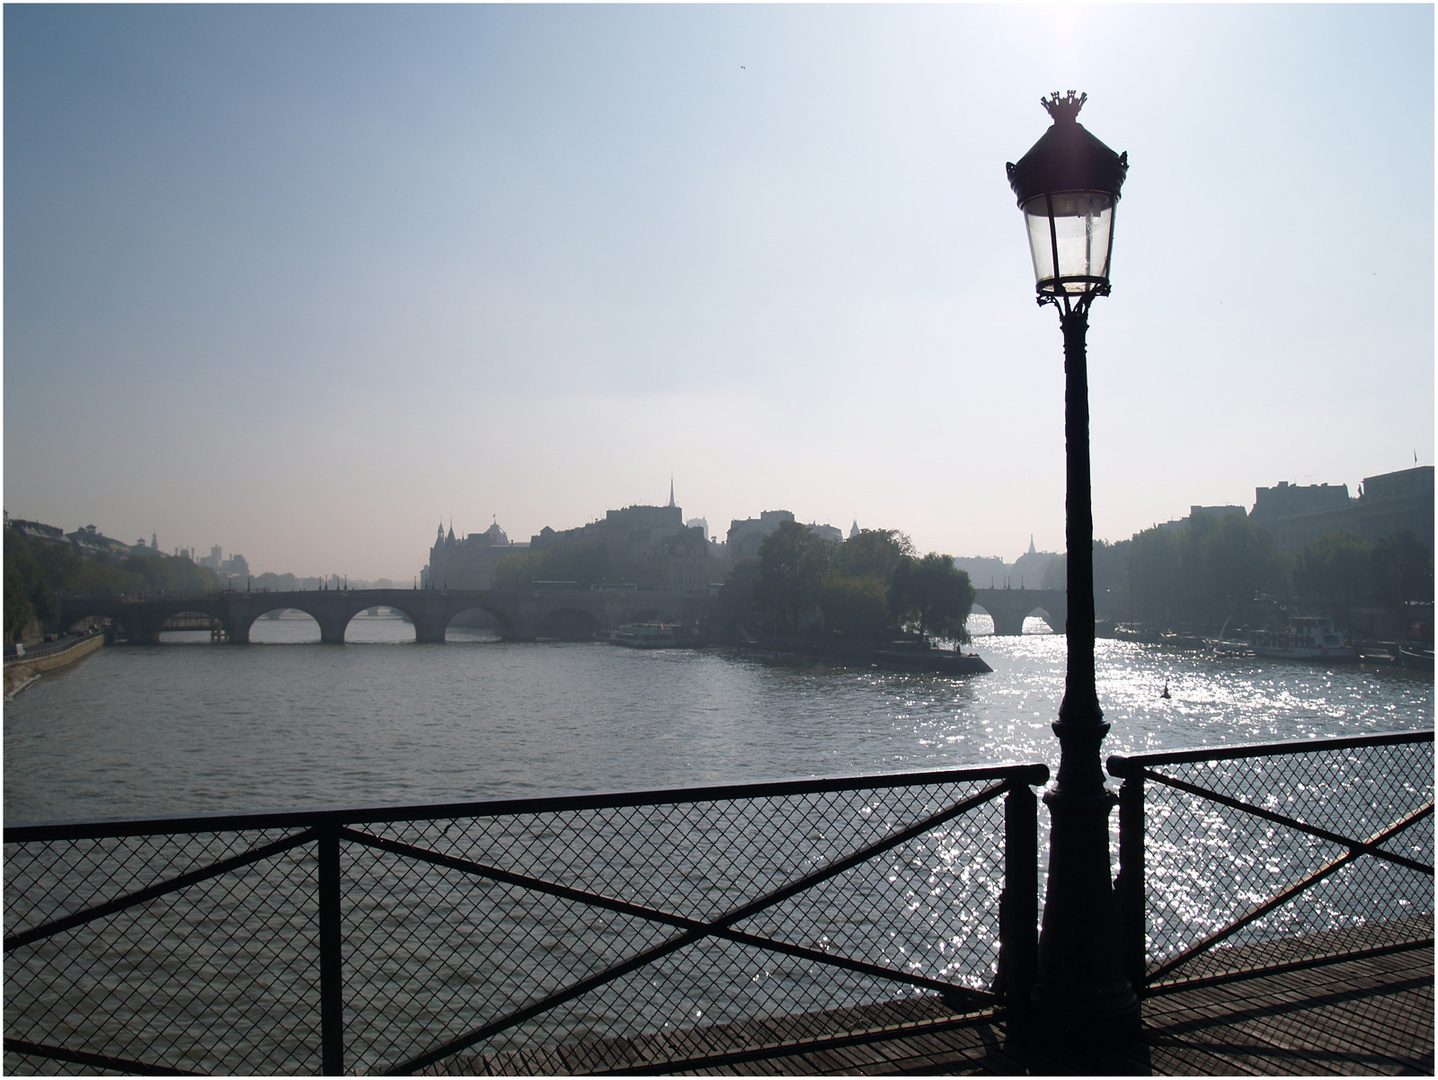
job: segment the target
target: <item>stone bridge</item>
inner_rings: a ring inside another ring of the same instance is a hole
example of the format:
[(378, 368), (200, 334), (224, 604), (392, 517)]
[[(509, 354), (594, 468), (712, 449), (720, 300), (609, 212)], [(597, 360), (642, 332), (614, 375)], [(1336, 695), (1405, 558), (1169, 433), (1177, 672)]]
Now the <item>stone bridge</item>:
[(1033, 615), (1040, 616), (1055, 633), (1066, 633), (1067, 596), (1064, 590), (1036, 590), (1001, 588), (975, 589), (974, 608), (980, 608), (993, 618), (995, 636), (1021, 636), (1024, 618)]
[(267, 613), (288, 609), (303, 611), (318, 622), (322, 643), (343, 644), (347, 625), (356, 614), (383, 605), (403, 613), (414, 625), (417, 642), (444, 642), (447, 626), (462, 612), (479, 609), (494, 617), (505, 640), (535, 640), (541, 638), (586, 639), (599, 629), (612, 629), (629, 622), (659, 621), (699, 624), (711, 611), (716, 599), (704, 594), (634, 591), (581, 591), (513, 592), (482, 590), (433, 590), (373, 589), (281, 592), (224, 591), (185, 596), (111, 597), (71, 597), (62, 602), (61, 625), (68, 627), (89, 616), (108, 617), (130, 641), (155, 642), (165, 628), (195, 628), (195, 614), (219, 624), (227, 641), (238, 644), (248, 643), (252, 624)]

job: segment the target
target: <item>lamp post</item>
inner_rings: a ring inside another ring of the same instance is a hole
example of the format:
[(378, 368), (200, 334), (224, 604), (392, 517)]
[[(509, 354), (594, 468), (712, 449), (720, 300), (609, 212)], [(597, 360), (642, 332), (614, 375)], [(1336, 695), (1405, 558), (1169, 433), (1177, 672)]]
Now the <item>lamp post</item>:
[(1054, 731), (1060, 743), (1060, 762), (1055, 781), (1044, 796), (1051, 822), (1049, 866), (1030, 1022), (1020, 1026), (1060, 1042), (1081, 1045), (1139, 1033), (1138, 1001), (1121, 964), (1115, 899), (1109, 869), (1108, 819), (1115, 800), (1105, 786), (1098, 748), (1108, 730), (1096, 694), (1094, 628), (1093, 543), (1086, 350), (1087, 313), (1095, 296), (1108, 295), (1114, 212), (1128, 167), (1127, 154), (1116, 154), (1077, 123), (1076, 117), (1086, 98), (1071, 91), (1042, 101), (1054, 124), (1018, 162), (1007, 164), (1008, 177), (1027, 225), (1039, 303), (1057, 307), (1064, 341), (1067, 486), (1067, 660), (1065, 690)]

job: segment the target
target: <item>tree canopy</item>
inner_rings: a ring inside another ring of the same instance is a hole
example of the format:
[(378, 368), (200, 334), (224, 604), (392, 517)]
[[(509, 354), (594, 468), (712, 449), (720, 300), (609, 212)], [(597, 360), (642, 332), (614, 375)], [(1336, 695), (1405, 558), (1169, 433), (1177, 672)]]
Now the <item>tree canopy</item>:
[(107, 555), (80, 557), (70, 545), (28, 539), (16, 529), (6, 529), (4, 539), (5, 585), (4, 611), (6, 636), (17, 637), (36, 621), (47, 628), (53, 626), (60, 612), (60, 597), (75, 594), (94, 595), (155, 592), (197, 593), (219, 588), (219, 577), (185, 557), (160, 555), (119, 557)]
[(528, 591), (538, 581), (573, 581), (578, 588), (586, 589), (605, 580), (610, 568), (608, 548), (598, 540), (580, 543), (563, 543), (539, 550), (512, 552), (503, 556), (496, 566), (493, 578), (494, 587), (503, 590)]
[(937, 553), (930, 553), (918, 560), (908, 556), (896, 566), (890, 581), (889, 595), (891, 610), (898, 614), (900, 619), (916, 623), (924, 634), (949, 637), (961, 641), (968, 641), (966, 625), (976, 594), (966, 572), (956, 569), (950, 556)]
[(965, 625), (975, 595), (966, 573), (953, 568), (951, 557), (934, 552), (917, 559), (910, 539), (897, 529), (864, 530), (845, 541), (824, 540), (805, 525), (787, 521), (761, 542), (757, 559), (741, 562), (728, 573), (723, 598), (724, 617), (732, 625), (747, 625), (789, 633), (820, 631), (863, 640), (877, 640), (912, 626), (923, 632), (967, 640)]

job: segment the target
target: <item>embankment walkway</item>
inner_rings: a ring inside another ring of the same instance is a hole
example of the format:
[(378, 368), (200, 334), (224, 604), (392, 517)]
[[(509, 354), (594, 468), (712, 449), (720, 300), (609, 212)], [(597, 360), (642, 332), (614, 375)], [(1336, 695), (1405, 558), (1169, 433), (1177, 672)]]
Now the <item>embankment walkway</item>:
[(17, 693), (38, 679), (42, 672), (61, 668), (76, 662), (102, 646), (106, 635), (97, 632), (55, 644), (37, 646), (23, 655), (15, 657), (7, 657), (4, 662), (4, 700), (8, 701)]

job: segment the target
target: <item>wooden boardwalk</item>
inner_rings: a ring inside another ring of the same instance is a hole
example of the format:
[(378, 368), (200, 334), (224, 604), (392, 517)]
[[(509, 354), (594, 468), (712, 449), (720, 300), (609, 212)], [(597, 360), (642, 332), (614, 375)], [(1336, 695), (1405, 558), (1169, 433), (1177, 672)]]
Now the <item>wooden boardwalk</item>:
[[(681, 1075), (866, 1075), (911, 1074), (1030, 1075), (1434, 1075), (1434, 958), (1431, 917), (1408, 922), (1398, 940), (1427, 937), (1426, 942), (1358, 958), (1291, 967), (1314, 955), (1314, 938), (1220, 951), (1185, 973), (1202, 982), (1163, 989), (1144, 1000), (1142, 1038), (1104, 1051), (1066, 1051), (1010, 1040), (999, 1013), (956, 1014), (931, 997), (800, 1017), (787, 1017), (627, 1039), (602, 1040), (538, 1050), (451, 1059), (440, 1072), (500, 1075), (547, 1075), (601, 1072), (671, 1073)], [(1270, 969), (1268, 973), (1249, 974), (1256, 960)], [(730, 1057), (726, 1064), (710, 1064), (720, 1053)]]

